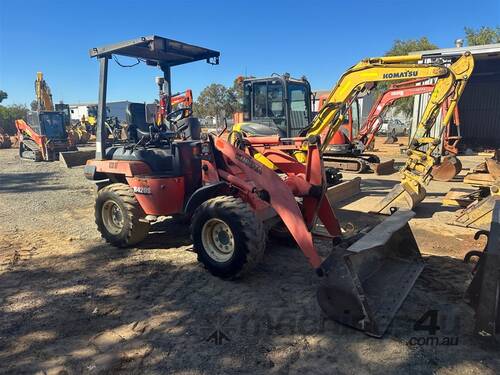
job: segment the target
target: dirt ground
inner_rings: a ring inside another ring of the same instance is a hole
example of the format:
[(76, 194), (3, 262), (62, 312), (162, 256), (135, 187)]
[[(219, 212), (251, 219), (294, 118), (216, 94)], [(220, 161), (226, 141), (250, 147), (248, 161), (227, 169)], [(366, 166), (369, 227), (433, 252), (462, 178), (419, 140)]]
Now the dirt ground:
[[(0, 150), (0, 292), (0, 373), (95, 374), (99, 373), (208, 374), (224, 373), (399, 374), (500, 374), (500, 346), (486, 343), (472, 336), (473, 312), (462, 300), (471, 268), (460, 260), (468, 249), (481, 247), (471, 239), (474, 231), (447, 226), (434, 213), (451, 214), (439, 206), (440, 199), (450, 186), (461, 186), (460, 182), (431, 184), (426, 202), (416, 210), (417, 214), (411, 225), (427, 265), (383, 339), (376, 339), (322, 318), (315, 295), (319, 281), (298, 249), (270, 241), (264, 260), (251, 275), (240, 281), (223, 281), (212, 276), (197, 263), (186, 227), (167, 220), (154, 226), (149, 238), (137, 248), (119, 250), (106, 245), (101, 241), (93, 221), (94, 186), (84, 179), (82, 168), (66, 169), (59, 163), (35, 163), (19, 160), (16, 150)], [(349, 210), (366, 210), (389, 190), (398, 178), (396, 174), (388, 177), (364, 175), (363, 194), (339, 210), (340, 219)], [(434, 334), (414, 328), (415, 322), (430, 310), (437, 310), (439, 330)], [(328, 255), (329, 241), (316, 240), (323, 255)], [(463, 162), (465, 167), (476, 165), (480, 158), (467, 157)]]

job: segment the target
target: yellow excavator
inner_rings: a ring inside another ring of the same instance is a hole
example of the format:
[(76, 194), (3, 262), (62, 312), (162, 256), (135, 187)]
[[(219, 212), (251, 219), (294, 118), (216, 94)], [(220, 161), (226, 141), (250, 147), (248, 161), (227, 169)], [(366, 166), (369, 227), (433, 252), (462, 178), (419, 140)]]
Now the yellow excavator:
[[(395, 56), (370, 58), (363, 60), (345, 72), (330, 93), (325, 104), (309, 125), (302, 131), (303, 141), (298, 143), (298, 138), (284, 139), (274, 146), (264, 145), (260, 137), (246, 137), (236, 134), (231, 135), (236, 142), (246, 141), (255, 145), (254, 150), (259, 150), (252, 155), (263, 164), (275, 170), (279, 169), (265, 154), (271, 155), (273, 147), (284, 148), (298, 160), (304, 164), (307, 160), (307, 138), (322, 136), (322, 152), (345, 119), (348, 109), (357, 98), (373, 88), (377, 82), (388, 82), (421, 79), (436, 79), (435, 85), (416, 132), (410, 143), (407, 160), (401, 171), (401, 182), (371, 211), (388, 215), (392, 208), (411, 209), (424, 199), (426, 191), (424, 187), (432, 180), (432, 175), (439, 167), (441, 157), (435, 153), (441, 142), (441, 137), (432, 137), (428, 135), (434, 125), (443, 103), (447, 100), (449, 104), (443, 114), (441, 125), (444, 130), (452, 117), (458, 101), (473, 70), (474, 64), (473, 56), (466, 52), (447, 67), (443, 60), (430, 64), (419, 64), (424, 59), (422, 55)], [(447, 158), (448, 162), (452, 163), (454, 158)]]

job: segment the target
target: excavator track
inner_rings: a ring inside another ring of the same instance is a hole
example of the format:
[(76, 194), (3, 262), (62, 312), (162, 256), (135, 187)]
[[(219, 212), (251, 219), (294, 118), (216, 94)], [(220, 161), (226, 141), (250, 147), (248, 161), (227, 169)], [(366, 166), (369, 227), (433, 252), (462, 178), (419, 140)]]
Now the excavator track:
[(344, 171), (354, 173), (363, 173), (369, 169), (369, 165), (367, 161), (360, 157), (341, 156), (323, 155), (323, 158), (325, 167), (332, 167)]
[(366, 153), (356, 156), (325, 154), (323, 156), (324, 163), (326, 167), (332, 167), (344, 171), (354, 173), (363, 173), (369, 170), (371, 170), (377, 174), (390, 174), (395, 172), (394, 167), (394, 159), (383, 163), (380, 162), (380, 158), (374, 154), (364, 154)]

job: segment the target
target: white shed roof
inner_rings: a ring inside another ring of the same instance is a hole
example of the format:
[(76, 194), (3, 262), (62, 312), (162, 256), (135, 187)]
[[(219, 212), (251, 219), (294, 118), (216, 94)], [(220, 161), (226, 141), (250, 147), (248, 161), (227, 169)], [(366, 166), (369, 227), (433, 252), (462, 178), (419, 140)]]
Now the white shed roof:
[(495, 55), (500, 54), (500, 43), (495, 44), (481, 45), (473, 46), (469, 46), (450, 48), (436, 49), (434, 50), (420, 51), (408, 53), (411, 54), (420, 54), (426, 56), (443, 56), (458, 55), (462, 54), (467, 51), (469, 51), (474, 55)]

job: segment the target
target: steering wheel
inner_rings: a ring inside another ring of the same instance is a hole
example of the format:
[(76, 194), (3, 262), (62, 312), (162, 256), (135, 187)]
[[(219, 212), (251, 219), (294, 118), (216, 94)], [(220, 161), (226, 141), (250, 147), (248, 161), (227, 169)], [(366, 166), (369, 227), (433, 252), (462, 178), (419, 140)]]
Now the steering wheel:
[(193, 112), (191, 108), (187, 107), (189, 108), (182, 108), (175, 110), (171, 112), (166, 116), (166, 120), (169, 122), (174, 124), (183, 119), (188, 117), (192, 115)]

